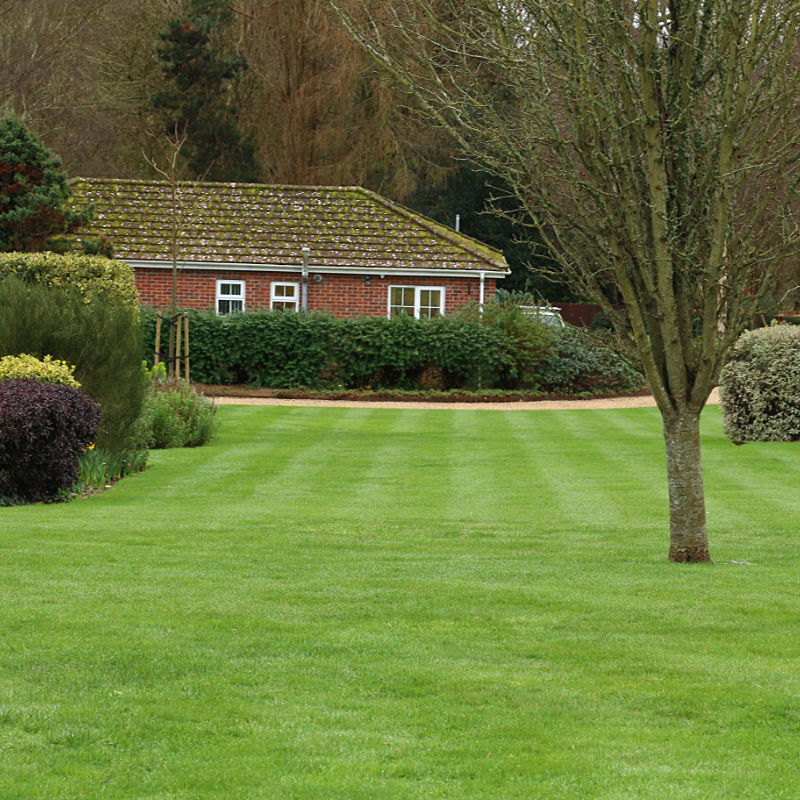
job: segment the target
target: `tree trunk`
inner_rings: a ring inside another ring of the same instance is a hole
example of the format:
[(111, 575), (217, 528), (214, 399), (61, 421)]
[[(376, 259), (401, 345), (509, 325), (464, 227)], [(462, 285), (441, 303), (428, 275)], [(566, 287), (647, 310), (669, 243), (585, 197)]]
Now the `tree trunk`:
[(710, 562), (707, 536), (700, 442), (700, 413), (683, 410), (675, 414), (664, 415), (663, 422), (666, 449), (670, 515), (670, 539), (669, 560), (675, 562)]

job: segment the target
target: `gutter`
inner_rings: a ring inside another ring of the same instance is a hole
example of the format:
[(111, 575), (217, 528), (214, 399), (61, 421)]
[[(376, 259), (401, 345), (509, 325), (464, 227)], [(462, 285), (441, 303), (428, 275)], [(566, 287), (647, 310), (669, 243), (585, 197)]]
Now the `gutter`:
[[(505, 278), (510, 274), (510, 270), (492, 270), (433, 268), (397, 268), (338, 265), (329, 266), (315, 265), (314, 272), (321, 274), (338, 274), (369, 275), (381, 277), (442, 277), (479, 278), (482, 273), (487, 278)], [(205, 271), (282, 272), (303, 274), (303, 266), (298, 264), (218, 262), (196, 262), (178, 261), (179, 270), (192, 269)], [(169, 263), (161, 260), (147, 260), (119, 258), (119, 260), (135, 268), (152, 269), (169, 269)]]

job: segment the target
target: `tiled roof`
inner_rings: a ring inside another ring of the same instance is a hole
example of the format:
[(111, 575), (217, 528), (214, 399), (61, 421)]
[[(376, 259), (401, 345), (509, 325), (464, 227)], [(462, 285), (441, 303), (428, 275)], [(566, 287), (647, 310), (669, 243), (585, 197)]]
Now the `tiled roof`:
[[(182, 182), (178, 184), (181, 213), (178, 259), (183, 262), (259, 264), (300, 266), (303, 246), (311, 248), (311, 266), (348, 267), (391, 270), (428, 269), (509, 271), (502, 253), (360, 187), (308, 187), (247, 184)], [(144, 261), (169, 260), (173, 217), (171, 210), (171, 188), (168, 182), (79, 178), (71, 181), (73, 207), (95, 204), (95, 219), (77, 233), (80, 238), (110, 237), (116, 258)]]

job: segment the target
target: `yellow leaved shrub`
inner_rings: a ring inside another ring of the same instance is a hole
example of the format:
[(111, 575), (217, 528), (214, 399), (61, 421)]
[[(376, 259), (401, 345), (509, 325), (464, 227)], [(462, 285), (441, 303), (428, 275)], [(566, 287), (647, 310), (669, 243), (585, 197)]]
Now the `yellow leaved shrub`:
[(48, 355), (42, 359), (26, 354), (11, 355), (0, 358), (0, 381), (6, 380), (25, 379), (80, 388), (80, 384), (73, 376), (75, 367), (64, 361), (52, 358)]

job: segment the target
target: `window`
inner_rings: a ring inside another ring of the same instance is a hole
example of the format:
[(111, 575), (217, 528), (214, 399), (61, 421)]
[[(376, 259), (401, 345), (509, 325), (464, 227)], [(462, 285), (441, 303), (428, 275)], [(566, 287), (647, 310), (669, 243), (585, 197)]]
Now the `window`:
[(226, 315), (240, 311), (244, 311), (245, 289), (245, 281), (237, 281), (217, 280), (216, 285), (216, 310), (218, 315)]
[(276, 310), (298, 310), (299, 304), (299, 283), (271, 282), (271, 295), (270, 308)]
[(416, 318), (430, 318), (444, 315), (444, 287), (412, 286), (390, 286), (389, 291), (389, 318), (394, 317), (400, 314), (405, 313)]

